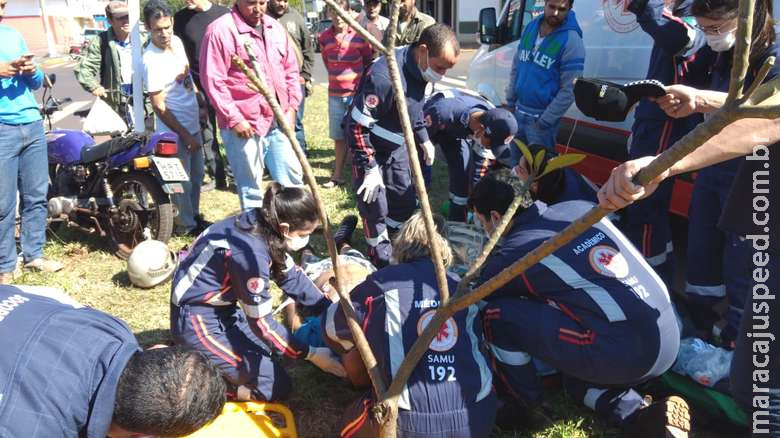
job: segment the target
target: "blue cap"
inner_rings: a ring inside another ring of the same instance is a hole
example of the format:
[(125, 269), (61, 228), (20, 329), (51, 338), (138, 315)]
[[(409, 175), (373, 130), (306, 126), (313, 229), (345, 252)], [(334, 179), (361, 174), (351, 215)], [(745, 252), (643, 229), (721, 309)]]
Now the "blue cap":
[(520, 159), (520, 153), (511, 145), (518, 130), (518, 124), (513, 114), (507, 110), (500, 108), (495, 108), (487, 111), (481, 117), (480, 122), (484, 127), (486, 136), (490, 139), (491, 150), (498, 161), (503, 165), (510, 167), (514, 167)]

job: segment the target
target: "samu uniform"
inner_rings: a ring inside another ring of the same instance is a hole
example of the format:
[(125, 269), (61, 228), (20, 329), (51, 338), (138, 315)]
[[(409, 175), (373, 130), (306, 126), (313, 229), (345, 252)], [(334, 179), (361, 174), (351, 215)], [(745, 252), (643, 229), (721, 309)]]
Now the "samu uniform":
[[(492, 376), (486, 360), (480, 349), (481, 325), (477, 305), (472, 305), (447, 320), (411, 375), (399, 398), (398, 437), (453, 437), (460, 438), (488, 436), (493, 427), (496, 410), (496, 397), (492, 387)], [(411, 262), (390, 266), (372, 274), (352, 291), (351, 299), (361, 325), (382, 372), (388, 381), (395, 375), (402, 361), (440, 304), (434, 268), (430, 259), (419, 259)], [(375, 399), (368, 394), (356, 402), (344, 415), (344, 425), (341, 432), (342, 437), (377, 437), (378, 427), (371, 419), (370, 410)], [(337, 305), (332, 305), (323, 319), (322, 334), (339, 347), (342, 353), (353, 349), (352, 339), (343, 314)], [(447, 274), (450, 291), (455, 289), (458, 281), (454, 274)]]
[[(725, 317), (727, 324), (720, 336), (726, 342), (735, 340), (747, 296), (750, 292), (749, 284), (752, 273), (749, 269), (740, 269), (734, 260), (744, 259), (750, 245), (734, 233), (724, 231), (717, 227), (717, 222), (722, 213), (740, 165), (746, 160), (742, 157), (701, 169), (697, 174), (689, 214), (686, 291), (697, 328), (709, 331), (717, 317), (710, 309), (719, 300), (728, 297), (729, 307)], [(719, 53), (712, 75), (712, 83), (709, 89), (724, 92), (728, 92), (733, 50)], [(746, 81), (746, 88), (752, 84), (756, 71), (768, 56), (780, 56), (780, 45), (774, 43), (766, 51), (762, 59), (749, 69)], [(769, 72), (765, 81), (775, 78), (780, 72), (780, 65), (776, 64)], [(752, 141), (752, 137), (746, 133), (746, 141)], [(754, 196), (750, 191), (743, 196)]]
[(0, 285), (0, 395), (0, 436), (32, 438), (71, 437), (101, 438), (106, 436), (112, 424), (118, 384), (122, 374), (132, 356), (141, 350), (134, 335), (124, 322), (113, 316), (81, 305), (59, 290), (46, 287)]
[[(669, 10), (663, 0), (650, 0), (645, 2), (631, 2), (628, 9), (636, 14), (639, 25), (654, 40), (647, 77), (668, 85), (685, 84), (700, 88), (709, 83), (709, 71), (716, 55), (706, 45), (704, 35), (693, 27), (690, 10), (693, 0), (684, 0), (678, 3), (673, 10)], [(651, 196), (627, 207), (621, 228), (669, 287), (674, 277), (673, 248), (669, 212), (672, 193), (675, 182), (672, 177), (663, 182)], [(696, 127), (704, 119), (700, 113), (679, 119), (671, 118), (655, 103), (642, 98), (636, 110), (629, 152), (629, 159), (658, 155)]]
[[(518, 276), (487, 298), (488, 304), (483, 310), (484, 325), (499, 395), (524, 401), (532, 405), (542, 397), (542, 389), (531, 358), (538, 359), (561, 371), (566, 376), (565, 383), (568, 393), (614, 423), (620, 423), (643, 405), (642, 397), (630, 387), (662, 374), (674, 363), (679, 347), (679, 330), (674, 311), (664, 284), (629, 241), (606, 217), (579, 237)], [(538, 202), (515, 219), (510, 231), (487, 261), (481, 275), (482, 282), (490, 279), (590, 209), (593, 204), (582, 201), (571, 201), (548, 207)]]
[[(494, 105), (485, 99), (457, 90), (444, 90), (433, 95), (423, 104), (423, 119), (426, 129), (422, 141), (428, 140), (442, 148), (448, 167), (450, 199), (449, 220), (465, 222), (467, 214), (466, 207), (470, 188), (479, 181), (496, 162), (495, 157), (484, 158), (485, 152), (490, 152), (469, 138), (473, 133), (468, 125), (470, 115), (474, 112), (494, 109)], [(480, 162), (475, 165), (475, 158)], [(474, 147), (474, 154), (470, 151)]]
[[(257, 224), (256, 209), (223, 220), (209, 227), (195, 242), (188, 256), (182, 260), (174, 275), (171, 299), (171, 330), (176, 342), (190, 346), (205, 354), (218, 366), (227, 380), (236, 385), (248, 385), (252, 390), (253, 399), (262, 400), (277, 400), (287, 396), (292, 388), (289, 376), (271, 357), (274, 352), (295, 359), (302, 359), (307, 356), (309, 347), (294, 338), (285, 327), (272, 318), (272, 298), (269, 292), (270, 267), (271, 261), (265, 239), (248, 232)], [(303, 306), (320, 307), (329, 301), (287, 255), (286, 279), (276, 284), (288, 295)]]
[[(385, 188), (380, 190), (378, 198), (372, 203), (365, 203), (360, 195), (356, 196), (358, 210), (364, 222), (364, 233), (369, 247), (368, 256), (380, 267), (390, 262), (391, 246), (388, 228), (394, 231), (411, 216), (416, 207), (416, 195), (411, 177), (409, 160), (388, 69), (387, 58), (382, 56), (371, 65), (363, 76), (356, 92), (351, 106), (344, 119), (345, 138), (352, 154), (353, 178), (353, 187), (356, 191), (362, 184), (365, 173), (371, 168), (379, 166)], [(427, 83), (415, 61), (410, 46), (395, 50), (402, 83), (406, 94), (406, 102), (411, 121), (416, 130), (422, 129), (422, 104)]]

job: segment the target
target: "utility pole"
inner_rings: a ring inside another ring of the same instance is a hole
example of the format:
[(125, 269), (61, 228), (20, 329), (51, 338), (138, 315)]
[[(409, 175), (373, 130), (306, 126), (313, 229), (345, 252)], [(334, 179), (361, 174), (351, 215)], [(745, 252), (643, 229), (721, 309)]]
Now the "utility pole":
[(49, 18), (47, 12), (46, 14), (45, 0), (39, 0), (39, 5), (41, 13), (41, 17), (43, 22), (44, 32), (46, 37), (48, 56), (53, 57), (57, 55), (57, 52), (49, 24)]
[(133, 67), (132, 82), (133, 107), (132, 109), (134, 129), (135, 133), (143, 133), (145, 130), (144, 105), (143, 86), (143, 78), (142, 74), (143, 70), (140, 33), (140, 0), (129, 0), (128, 5), (129, 19), (129, 23), (131, 27), (131, 32), (130, 36)]

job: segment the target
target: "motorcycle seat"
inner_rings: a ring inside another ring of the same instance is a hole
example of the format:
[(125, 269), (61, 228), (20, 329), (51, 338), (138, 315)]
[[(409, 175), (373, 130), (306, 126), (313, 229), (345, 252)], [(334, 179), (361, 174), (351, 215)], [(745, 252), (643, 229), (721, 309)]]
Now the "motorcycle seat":
[(84, 163), (90, 163), (107, 157), (110, 155), (126, 150), (130, 148), (140, 140), (136, 135), (128, 135), (130, 136), (116, 137), (102, 143), (86, 147), (81, 150), (81, 161)]

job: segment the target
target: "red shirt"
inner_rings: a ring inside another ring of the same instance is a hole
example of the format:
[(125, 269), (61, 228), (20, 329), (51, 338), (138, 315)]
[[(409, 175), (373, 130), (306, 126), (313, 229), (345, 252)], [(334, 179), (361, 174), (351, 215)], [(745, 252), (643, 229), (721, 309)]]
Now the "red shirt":
[(319, 39), (322, 57), (328, 73), (330, 96), (344, 97), (353, 95), (367, 66), (372, 62), (373, 54), (370, 44), (354, 30), (349, 27), (337, 34), (332, 26), (320, 34)]

